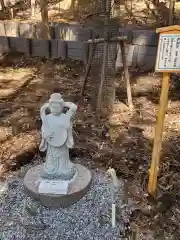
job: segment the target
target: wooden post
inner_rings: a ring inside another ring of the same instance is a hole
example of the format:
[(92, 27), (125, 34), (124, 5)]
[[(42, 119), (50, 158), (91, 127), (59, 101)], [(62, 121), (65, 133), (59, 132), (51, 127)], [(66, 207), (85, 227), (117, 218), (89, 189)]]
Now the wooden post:
[(160, 154), (162, 142), (163, 130), (165, 115), (168, 103), (168, 96), (169, 86), (170, 74), (168, 73), (163, 73), (163, 78), (161, 94), (160, 101), (160, 107), (158, 115), (156, 127), (155, 132), (154, 147), (153, 145), (152, 161), (151, 166), (149, 172), (149, 176), (148, 191), (151, 195), (155, 195), (156, 188), (157, 184), (157, 180), (159, 165)]
[(131, 240), (137, 240), (138, 238), (138, 232), (136, 230), (132, 230)]
[(124, 186), (123, 190), (124, 192), (122, 204), (125, 205), (129, 204), (128, 203), (128, 184), (127, 180), (124, 180)]
[(121, 51), (122, 59), (124, 70), (124, 74), (126, 85), (127, 94), (128, 104), (129, 108), (132, 109), (133, 107), (132, 98), (131, 89), (130, 80), (128, 68), (127, 58), (125, 54), (125, 46), (123, 41), (120, 41), (120, 45)]
[(159, 168), (160, 154), (162, 143), (163, 131), (165, 115), (168, 103), (168, 94), (169, 88), (170, 72), (180, 72), (180, 68), (179, 64), (177, 60), (180, 58), (180, 54), (178, 50), (180, 45), (178, 44), (180, 36), (180, 26), (173, 25), (175, 26), (171, 26), (157, 29), (156, 33), (160, 33), (156, 60), (156, 64), (155, 71), (163, 73), (163, 77), (161, 93), (160, 99), (159, 110), (155, 131), (155, 136), (152, 155), (152, 160), (149, 172), (148, 192), (153, 196), (155, 196), (157, 186), (157, 182), (158, 172)]
[(97, 100), (96, 114), (97, 120), (99, 120), (101, 107), (102, 98), (103, 84), (104, 86), (105, 76), (105, 72), (106, 62), (108, 51), (108, 42), (105, 42), (104, 45), (103, 58), (102, 67), (101, 74), (101, 78), (99, 90)]
[(81, 95), (81, 100), (83, 99), (85, 88), (87, 84), (89, 74), (91, 67), (93, 56), (95, 52), (96, 46), (96, 44), (91, 44), (90, 47), (90, 52), (88, 62), (86, 69), (85, 75), (84, 78), (83, 85), (81, 90), (81, 94), (80, 97)]

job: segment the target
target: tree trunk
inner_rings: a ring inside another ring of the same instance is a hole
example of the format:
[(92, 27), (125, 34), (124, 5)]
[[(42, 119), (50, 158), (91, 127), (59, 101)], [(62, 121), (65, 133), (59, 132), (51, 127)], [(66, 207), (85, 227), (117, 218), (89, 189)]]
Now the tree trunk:
[(0, 2), (2, 10), (3, 12), (5, 9), (5, 5), (4, 0), (0, 0)]
[(48, 4), (47, 0), (40, 0), (40, 4), (41, 14), (42, 22), (44, 26), (45, 36), (46, 39), (51, 39), (50, 32), (50, 30), (48, 22)]
[(78, 0), (72, 0), (71, 6), (72, 16), (75, 17), (78, 15), (79, 9), (79, 4)]
[(170, 0), (169, 9), (169, 25), (173, 25), (174, 19), (174, 10), (175, 0)]
[(34, 19), (35, 15), (35, 6), (36, 0), (31, 0), (31, 15)]

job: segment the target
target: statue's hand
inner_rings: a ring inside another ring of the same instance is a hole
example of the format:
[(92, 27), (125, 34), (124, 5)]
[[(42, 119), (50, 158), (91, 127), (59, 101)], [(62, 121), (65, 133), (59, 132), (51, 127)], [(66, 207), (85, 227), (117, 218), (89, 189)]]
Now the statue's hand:
[(54, 138), (54, 134), (56, 133), (52, 132), (54, 133), (48, 133), (46, 137), (46, 139), (52, 140)]
[(40, 110), (40, 114), (42, 121), (43, 119), (46, 115), (46, 111), (49, 107), (49, 103), (45, 103), (41, 108)]
[(75, 114), (77, 109), (77, 105), (71, 102), (64, 102), (63, 105), (63, 107), (70, 109), (66, 112), (66, 116), (68, 116), (71, 120), (73, 116), (74, 117)]
[(41, 108), (42, 113), (43, 112), (47, 109), (49, 108), (49, 103), (45, 103)]
[(76, 112), (77, 108), (77, 105), (71, 102), (64, 102), (63, 105), (64, 107), (68, 108), (72, 111)]

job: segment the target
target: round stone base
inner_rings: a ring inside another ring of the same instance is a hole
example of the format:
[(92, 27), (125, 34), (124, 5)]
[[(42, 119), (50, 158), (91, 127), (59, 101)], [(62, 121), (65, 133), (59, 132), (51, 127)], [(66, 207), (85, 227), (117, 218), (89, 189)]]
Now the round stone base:
[(85, 195), (89, 188), (91, 181), (91, 172), (85, 167), (79, 164), (76, 164), (76, 168), (77, 170), (76, 175), (73, 180), (69, 183), (68, 188), (67, 194), (63, 195), (57, 194), (40, 194), (38, 191), (39, 185), (41, 180), (40, 176), (41, 170), (42, 172), (43, 165), (38, 165), (30, 169), (27, 173), (24, 179), (24, 185), (26, 190), (28, 194), (29, 195), (35, 199), (40, 201), (44, 206), (49, 207), (56, 208), (60, 207), (64, 208), (75, 203), (79, 200)]

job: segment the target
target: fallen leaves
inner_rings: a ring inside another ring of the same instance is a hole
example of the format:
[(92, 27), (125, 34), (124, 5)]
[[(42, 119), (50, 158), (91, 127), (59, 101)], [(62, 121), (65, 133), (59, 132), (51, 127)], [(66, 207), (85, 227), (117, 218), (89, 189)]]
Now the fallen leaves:
[[(180, 163), (179, 161), (180, 149), (179, 129), (180, 107), (179, 101), (172, 100), (168, 112), (165, 122), (164, 138), (159, 175), (157, 199), (153, 202), (148, 199), (147, 190), (148, 171), (151, 158), (154, 134), (154, 130), (157, 108), (152, 98), (144, 97), (134, 97), (134, 108), (132, 112), (129, 112), (127, 107), (123, 104), (116, 103), (112, 113), (110, 113), (109, 120), (103, 118), (98, 125), (94, 118), (95, 112), (90, 102), (91, 98), (88, 93), (83, 103), (78, 104), (78, 98), (81, 86), (80, 78), (78, 78), (76, 72), (82, 72), (83, 67), (78, 62), (64, 61), (59, 62), (42, 61), (38, 58), (30, 59), (20, 57), (20, 67), (33, 68), (36, 73), (30, 82), (18, 91), (18, 94), (11, 98), (7, 97), (0, 100), (1, 134), (0, 139), (1, 143), (0, 156), (0, 173), (3, 174), (31, 161), (37, 155), (39, 139), (39, 130), (41, 126), (41, 122), (39, 118), (39, 110), (42, 104), (48, 99), (50, 94), (55, 91), (63, 93), (63, 97), (69, 101), (75, 101), (78, 105), (78, 110), (74, 122), (74, 128), (75, 148), (71, 150), (71, 156), (75, 157), (88, 159), (98, 166), (115, 168), (119, 176), (128, 179), (130, 186), (128, 190), (136, 200), (139, 206), (138, 210), (133, 213), (132, 220), (140, 226), (145, 228), (150, 227), (157, 231), (161, 228), (168, 232), (172, 231), (171, 227), (178, 218), (180, 206)], [(18, 56), (14, 60), (16, 64), (13, 63), (13, 57), (3, 64), (3, 68), (14, 66), (17, 72), (18, 66)], [(159, 224), (163, 219), (163, 225)], [(143, 89), (146, 87), (143, 82)], [(166, 218), (162, 215), (167, 214)], [(167, 221), (168, 217), (171, 221)]]

